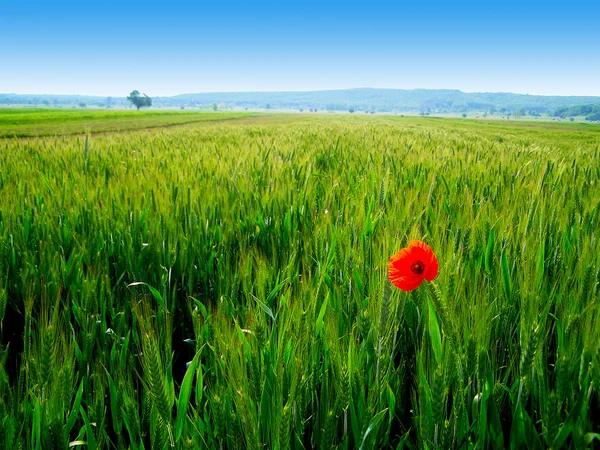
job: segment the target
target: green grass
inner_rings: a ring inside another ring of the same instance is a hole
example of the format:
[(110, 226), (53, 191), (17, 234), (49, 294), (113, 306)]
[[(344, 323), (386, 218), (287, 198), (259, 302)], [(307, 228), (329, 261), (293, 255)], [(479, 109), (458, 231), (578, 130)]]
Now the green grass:
[[(86, 441), (87, 448), (270, 448), (583, 448), (591, 446), (600, 433), (599, 246), (600, 226), (600, 128), (416, 118), (282, 115), (247, 121), (232, 121), (109, 135), (0, 141), (0, 317), (3, 325), (0, 352), (0, 448), (61, 448)], [(436, 282), (407, 294), (387, 285), (387, 259), (414, 238), (425, 240), (437, 254), (441, 268)]]
[(23, 137), (58, 136), (80, 134), (136, 130), (194, 123), (238, 119), (257, 115), (256, 113), (240, 112), (204, 112), (141, 110), (97, 110), (53, 109), (0, 109), (0, 138)]

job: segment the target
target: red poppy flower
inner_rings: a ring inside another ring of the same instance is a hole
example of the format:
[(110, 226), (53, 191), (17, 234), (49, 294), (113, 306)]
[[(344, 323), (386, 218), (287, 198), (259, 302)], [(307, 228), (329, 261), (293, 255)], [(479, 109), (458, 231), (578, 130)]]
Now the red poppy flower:
[(419, 287), (424, 279), (431, 283), (437, 276), (439, 267), (436, 256), (432, 250), (425, 242), (414, 240), (409, 243), (408, 247), (401, 250), (391, 257), (388, 264), (388, 276), (392, 284), (404, 291), (411, 291)]

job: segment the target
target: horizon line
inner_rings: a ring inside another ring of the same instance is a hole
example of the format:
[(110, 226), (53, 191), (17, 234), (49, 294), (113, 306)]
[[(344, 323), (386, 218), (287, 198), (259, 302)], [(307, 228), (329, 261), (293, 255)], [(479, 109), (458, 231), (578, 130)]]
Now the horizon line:
[[(370, 87), (354, 87), (350, 88), (328, 89), (298, 90), (248, 90), (244, 91), (240, 90), (226, 91), (187, 92), (170, 95), (151, 95), (151, 97), (158, 98), (168, 98), (186, 95), (225, 94), (248, 94), (246, 93), (261, 94), (292, 93), (317, 93), (364, 90), (411, 91), (441, 91), (458, 92), (466, 94), (508, 94), (535, 97), (600, 97), (600, 94), (575, 95), (555, 94), (534, 94), (506, 91), (467, 91), (459, 89), (447, 88), (392, 88)], [(0, 95), (32, 96), (36, 95), (43, 96), (72, 96), (93, 97), (106, 98), (104, 97), (126, 98), (127, 95), (106, 95), (71, 93), (46, 93), (0, 92)]]

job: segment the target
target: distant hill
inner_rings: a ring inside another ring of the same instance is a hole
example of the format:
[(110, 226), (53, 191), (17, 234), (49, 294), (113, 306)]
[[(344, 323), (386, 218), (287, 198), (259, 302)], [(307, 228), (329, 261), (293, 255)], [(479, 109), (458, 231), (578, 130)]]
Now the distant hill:
[[(441, 90), (419, 89), (411, 90), (360, 88), (356, 89), (298, 92), (235, 92), (184, 94), (170, 97), (153, 97), (153, 107), (174, 107), (210, 109), (215, 107), (219, 109), (243, 108), (254, 109), (282, 109), (344, 111), (352, 110), (357, 111), (432, 113), (464, 113), (471, 112), (535, 114), (546, 113), (551, 114), (560, 108), (569, 108), (580, 105), (600, 105), (600, 97), (570, 96), (545, 96), (504, 93), (467, 93), (457, 90)], [(0, 105), (75, 106), (125, 107), (129, 105), (125, 97), (114, 98), (71, 95), (32, 95), (0, 94)]]
[(540, 96), (506, 93), (467, 93), (457, 90), (436, 90), (420, 89), (410, 90), (364, 88), (360, 89), (302, 92), (257, 92), (185, 94), (167, 98), (157, 98), (155, 102), (167, 105), (187, 104), (192, 105), (205, 105), (213, 103), (224, 103), (231, 106), (256, 107), (278, 109), (308, 109), (315, 108), (321, 110), (347, 111), (352, 108), (356, 111), (404, 112), (428, 112), (432, 113), (484, 111), (495, 110), (513, 111), (521, 109), (526, 111), (549, 112), (562, 107), (568, 107), (584, 104), (600, 104), (600, 97), (556, 96)]

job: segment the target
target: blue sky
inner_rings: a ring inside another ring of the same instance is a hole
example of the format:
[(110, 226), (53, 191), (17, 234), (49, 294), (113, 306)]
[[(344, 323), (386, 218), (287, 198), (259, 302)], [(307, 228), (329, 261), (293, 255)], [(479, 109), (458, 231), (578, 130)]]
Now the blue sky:
[(431, 1), (426, 2), (342, 1), (183, 1), (173, 0), (159, 3), (121, 0), (100, 2), (0, 0), (0, 92), (125, 96), (134, 88), (154, 97), (196, 92), (306, 90), (340, 89), (357, 87), (458, 89), (469, 92), (511, 92), (550, 95), (600, 95), (600, 1), (583, 0), (576, 2), (506, 0), (501, 2)]

